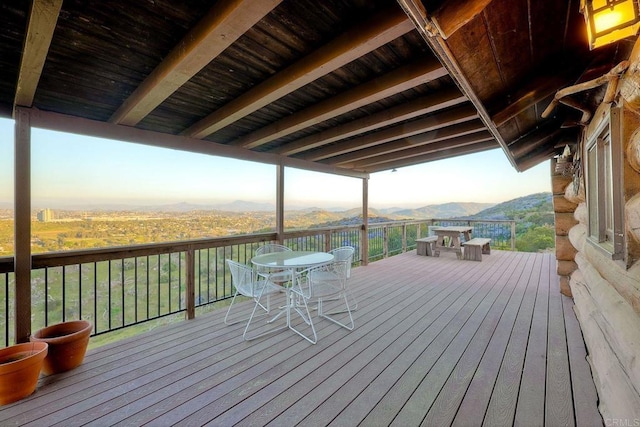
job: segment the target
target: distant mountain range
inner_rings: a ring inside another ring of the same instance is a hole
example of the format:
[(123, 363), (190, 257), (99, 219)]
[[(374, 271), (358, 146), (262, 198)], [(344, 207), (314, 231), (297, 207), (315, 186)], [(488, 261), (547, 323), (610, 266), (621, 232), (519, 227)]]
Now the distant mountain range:
[[(499, 204), (489, 203), (453, 202), (427, 205), (419, 208), (411, 209), (399, 207), (378, 209), (374, 208), (369, 209), (371, 216), (386, 217), (391, 220), (409, 219), (454, 218), (483, 219), (494, 219), (498, 220), (513, 219), (516, 212), (533, 210), (548, 211), (553, 211), (551, 193), (537, 193), (507, 201)], [(275, 211), (275, 204), (237, 200), (229, 203), (219, 204), (200, 204), (184, 202), (169, 204), (145, 205), (138, 206), (121, 204), (109, 204), (78, 207), (66, 207), (46, 206), (54, 209), (94, 211), (127, 211), (150, 212), (172, 212), (179, 213), (195, 211), (251, 212), (266, 211)], [(333, 213), (336, 218), (355, 217), (361, 215), (361, 208), (352, 209), (336, 208), (302, 207), (289, 206), (287, 210), (305, 214), (324, 212)], [(0, 209), (12, 209), (12, 203), (5, 202), (0, 202)], [(34, 210), (45, 207), (34, 206)]]

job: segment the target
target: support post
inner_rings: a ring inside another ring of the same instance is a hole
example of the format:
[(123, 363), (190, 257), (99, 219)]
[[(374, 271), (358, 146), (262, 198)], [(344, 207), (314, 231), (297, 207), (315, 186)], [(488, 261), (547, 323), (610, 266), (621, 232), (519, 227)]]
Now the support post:
[(368, 178), (363, 178), (363, 201), (362, 205), (363, 211), (363, 221), (361, 235), (361, 265), (365, 266), (368, 265), (369, 242), (368, 239)]
[(285, 178), (284, 165), (281, 161), (277, 166), (276, 189), (276, 230), (277, 242), (280, 244), (284, 244), (284, 204)]
[(15, 252), (14, 256), (15, 274), (15, 343), (28, 342), (31, 332), (31, 251), (30, 245), (31, 227), (31, 190), (30, 157), (31, 149), (30, 116), (29, 110), (21, 108), (16, 108), (15, 115), (15, 129), (14, 144), (15, 148), (14, 169), (14, 244)]

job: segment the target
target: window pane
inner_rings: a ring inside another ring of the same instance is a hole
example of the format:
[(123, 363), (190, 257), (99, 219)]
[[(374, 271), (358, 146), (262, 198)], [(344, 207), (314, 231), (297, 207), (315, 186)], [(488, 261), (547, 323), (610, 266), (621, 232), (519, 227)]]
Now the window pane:
[(611, 153), (611, 147), (610, 138), (607, 138), (604, 142), (604, 146), (602, 151), (603, 155), (604, 176), (603, 177), (604, 182), (603, 188), (604, 192), (603, 199), (603, 205), (605, 209), (604, 215), (605, 225), (605, 240), (608, 241), (613, 242), (613, 195), (612, 176)]
[(597, 168), (597, 146), (595, 144), (588, 149), (587, 189), (587, 193), (589, 212), (589, 236), (599, 240), (598, 225), (598, 215)]

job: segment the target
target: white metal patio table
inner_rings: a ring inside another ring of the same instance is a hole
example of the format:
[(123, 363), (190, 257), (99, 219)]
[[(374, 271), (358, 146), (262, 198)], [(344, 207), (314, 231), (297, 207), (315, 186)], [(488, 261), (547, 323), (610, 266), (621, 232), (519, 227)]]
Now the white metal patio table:
[[(283, 251), (254, 256), (251, 260), (253, 265), (265, 268), (278, 270), (289, 269), (291, 272), (292, 281), (291, 286), (295, 286), (296, 276), (296, 271), (329, 263), (334, 260), (334, 255), (326, 252), (304, 251)], [(287, 301), (287, 305), (283, 307), (286, 311), (287, 317), (287, 327), (291, 328), (291, 323), (290, 310), (296, 308), (289, 288), (285, 288)], [(281, 315), (285, 311), (281, 311), (272, 321)]]

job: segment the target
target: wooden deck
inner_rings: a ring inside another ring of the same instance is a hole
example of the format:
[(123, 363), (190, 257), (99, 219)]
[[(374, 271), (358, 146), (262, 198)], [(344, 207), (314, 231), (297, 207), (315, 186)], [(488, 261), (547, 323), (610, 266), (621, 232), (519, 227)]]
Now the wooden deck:
[(81, 367), (64, 374), (43, 378), (36, 392), (25, 400), (0, 408), (0, 425), (202, 425), (304, 425), (369, 426), (520, 425), (602, 425), (581, 333), (572, 309), (571, 299), (559, 295), (553, 255), (494, 251), (480, 262), (456, 260), (455, 254), (442, 254), (439, 258), (419, 256), (414, 251), (353, 269), (351, 283), (360, 306), (355, 313), (356, 329), (350, 332), (324, 320), (317, 320), (319, 343), (313, 346), (288, 330), (249, 343), (241, 339), (243, 325), (224, 326), (222, 311), (158, 329), (133, 339), (125, 340), (90, 351)]

